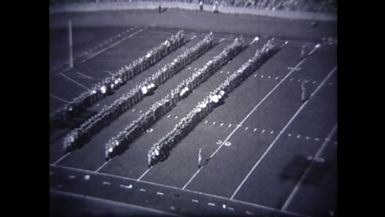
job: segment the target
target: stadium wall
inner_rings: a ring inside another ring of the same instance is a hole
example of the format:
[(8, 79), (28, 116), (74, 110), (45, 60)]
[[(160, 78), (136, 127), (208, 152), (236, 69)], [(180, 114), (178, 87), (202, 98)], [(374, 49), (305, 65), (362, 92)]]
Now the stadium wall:
[(214, 13), (207, 11), (190, 10), (170, 8), (160, 14), (157, 9), (144, 9), (96, 10), (71, 10), (51, 11), (50, 16), (50, 29), (62, 28), (66, 28), (68, 24), (70, 18), (74, 27), (116, 26), (144, 26), (189, 29), (196, 31), (211, 32), (220, 32), (240, 34), (266, 36), (272, 36), (296, 40), (306, 40), (317, 41), (324, 37), (337, 37), (337, 21), (318, 21), (317, 26), (312, 26), (313, 20), (291, 19), (266, 16), (260, 16), (241, 14)]
[[(71, 12), (79, 12), (102, 11), (130, 10), (141, 9), (157, 9), (160, 4), (162, 7), (169, 8), (191, 10), (198, 10), (200, 6), (196, 3), (179, 2), (155, 1), (157, 2), (149, 1), (134, 1), (132, 2), (115, 2), (83, 3), (75, 3), (63, 5), (55, 6), (50, 8), (50, 13)], [(263, 16), (282, 18), (291, 19), (312, 20), (325, 21), (336, 21), (336, 15), (332, 14), (312, 12), (296, 11), (272, 10), (242, 7), (238, 7), (222, 6), (220, 5), (218, 9), (221, 13), (234, 14), (243, 14)], [(213, 11), (213, 6), (211, 5), (204, 5), (203, 11)]]

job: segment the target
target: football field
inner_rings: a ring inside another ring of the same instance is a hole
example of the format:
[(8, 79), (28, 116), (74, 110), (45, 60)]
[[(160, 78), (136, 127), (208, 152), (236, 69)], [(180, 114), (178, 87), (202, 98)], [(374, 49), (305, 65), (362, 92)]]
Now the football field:
[[(337, 177), (337, 54), (336, 43), (325, 43), (321, 41), (275, 38), (284, 46), (229, 94), (222, 105), (218, 106), (181, 141), (172, 150), (167, 159), (149, 168), (147, 164), (147, 154), (151, 146), (170, 131), (198, 103), (244, 63), (272, 37), (262, 35), (242, 34), (246, 47), (237, 55), (174, 107), (141, 136), (130, 144), (127, 150), (107, 162), (104, 157), (106, 142), (121, 131), (186, 78), (229, 45), (240, 34), (213, 32), (215, 45), (209, 50), (163, 84), (151, 95), (147, 96), (91, 138), (89, 142), (69, 153), (64, 152), (62, 142), (64, 135), (92, 115), (98, 112), (104, 105), (108, 105), (202, 39), (209, 32), (184, 29), (186, 43), (182, 46), (130, 80), (111, 95), (92, 105), (67, 127), (51, 129), (50, 148), (50, 178), (51, 192), (60, 192), (142, 207), (161, 214), (185, 216), (210, 215), (259, 216), (333, 216), (336, 211)], [(68, 32), (64, 29), (52, 29), (50, 45), (50, 109), (51, 113), (117, 70), (141, 56), (145, 55), (147, 51), (161, 43), (180, 29), (144, 26), (127, 26), (123, 27), (73, 27), (74, 66), (71, 70), (68, 66)], [(204, 166), (198, 169), (198, 154), (200, 148), (205, 162)], [(301, 85), (303, 81), (306, 89), (307, 101), (301, 101)], [(306, 44), (308, 55), (300, 59), (301, 47)]]

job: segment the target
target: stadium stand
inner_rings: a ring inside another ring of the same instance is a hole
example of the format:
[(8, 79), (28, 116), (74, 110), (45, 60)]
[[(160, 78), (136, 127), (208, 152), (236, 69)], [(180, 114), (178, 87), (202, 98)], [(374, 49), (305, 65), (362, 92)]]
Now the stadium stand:
[[(317, 12), (326, 13), (337, 13), (337, 0), (219, 0), (218, 2), (220, 7), (228, 7), (249, 8), (253, 8), (258, 9), (275, 11), (279, 10), (286, 11)], [(106, 3), (111, 2), (111, 3), (118, 2), (155, 2), (152, 0), (50, 0), (50, 6), (54, 6), (70, 4), (77, 3), (95, 3), (102, 2)], [(163, 0), (161, 1), (154, 1), (160, 4), (163, 2), (178, 2), (189, 3), (198, 5), (200, 0)], [(204, 5), (213, 5), (216, 0), (204, 0)]]

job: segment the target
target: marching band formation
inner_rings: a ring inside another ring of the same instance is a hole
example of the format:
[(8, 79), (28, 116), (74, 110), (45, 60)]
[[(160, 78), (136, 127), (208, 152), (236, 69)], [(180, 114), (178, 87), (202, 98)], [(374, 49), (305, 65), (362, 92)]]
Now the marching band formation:
[[(193, 61), (202, 55), (213, 46), (213, 35), (211, 32), (195, 45), (187, 50), (129, 91), (116, 100), (110, 106), (105, 106), (95, 115), (70, 132), (64, 137), (63, 144), (65, 151), (70, 151), (87, 141), (93, 135), (141, 100), (146, 96), (152, 93), (161, 85)], [(147, 110), (115, 136), (110, 139), (105, 146), (105, 156), (107, 160), (124, 151), (132, 141), (138, 137), (164, 115), (168, 112), (181, 100), (186, 97), (197, 87), (204, 82), (225, 64), (237, 55), (244, 48), (244, 41), (241, 37), (236, 39), (220, 53), (207, 62), (203, 67), (194, 71), (191, 76), (181, 82), (168, 94), (156, 102)], [(216, 107), (220, 105), (228, 95), (263, 63), (280, 49), (274, 39), (270, 39), (261, 49), (256, 50), (255, 55), (229, 76), (216, 88), (212, 91), (185, 116), (177, 123), (173, 129), (155, 143), (148, 152), (148, 163), (149, 167), (166, 158), (173, 147)], [(152, 50), (142, 57), (120, 70), (112, 76), (97, 84), (88, 92), (84, 93), (75, 99), (71, 104), (66, 106), (66, 111), (64, 117), (85, 108), (120, 86), (129, 79), (158, 61), (170, 52), (180, 46), (184, 39), (183, 31), (180, 31), (160, 46)]]
[(128, 80), (150, 67), (175, 50), (183, 45), (184, 41), (184, 34), (182, 30), (171, 36), (160, 45), (150, 50), (143, 56), (124, 66), (112, 75), (94, 85), (90, 90), (83, 93), (64, 106), (64, 108), (58, 110), (52, 115), (51, 120), (52, 125), (57, 125), (65, 122), (75, 114), (85, 109), (93, 104), (97, 101), (112, 93), (113, 91), (117, 89)]
[[(237, 70), (227, 77), (226, 80), (215, 89), (209, 93), (209, 95), (196, 105), (195, 108), (179, 121), (174, 128), (151, 147), (148, 153), (148, 165), (149, 167), (166, 158), (174, 146), (184, 137), (217, 106), (225, 100), (223, 99), (244, 80), (250, 75), (264, 62), (279, 50), (281, 48), (275, 43), (274, 39), (270, 39), (261, 49), (257, 50), (254, 56), (245, 63)], [(112, 148), (106, 152), (113, 150), (113, 145), (118, 144), (122, 140), (116, 140), (120, 137), (117, 137), (110, 142), (107, 148)]]
[(116, 99), (111, 105), (105, 106), (95, 115), (90, 118), (79, 127), (73, 130), (66, 135), (63, 141), (63, 146), (66, 151), (70, 151), (78, 145), (83, 143), (98, 131), (118, 117), (134, 105), (140, 101), (146, 96), (152, 93), (158, 87), (180, 71), (186, 66), (202, 55), (213, 46), (213, 34), (211, 33), (205, 36), (203, 40), (199, 41), (196, 45), (188, 49), (183, 53), (175, 58), (171, 63), (165, 65), (159, 70), (147, 78), (138, 85), (137, 85), (127, 93), (123, 94), (120, 98)]
[[(173, 108), (179, 100), (181, 100), (189, 94), (194, 89), (209, 78), (212, 75), (222, 66), (238, 54), (242, 50), (244, 42), (242, 38), (236, 38), (232, 44), (227, 47), (220, 53), (209, 61), (201, 68), (193, 72), (191, 76), (183, 81), (167, 95), (153, 104), (147, 111), (138, 118), (132, 122), (122, 131), (118, 133), (118, 135), (110, 139), (106, 144), (105, 155), (106, 161), (127, 148), (128, 144), (138, 137), (147, 129), (157, 121), (162, 116)], [(211, 34), (207, 37), (212, 41), (212, 36)], [(166, 138), (171, 138), (169, 134)], [(182, 132), (177, 131), (177, 134)]]

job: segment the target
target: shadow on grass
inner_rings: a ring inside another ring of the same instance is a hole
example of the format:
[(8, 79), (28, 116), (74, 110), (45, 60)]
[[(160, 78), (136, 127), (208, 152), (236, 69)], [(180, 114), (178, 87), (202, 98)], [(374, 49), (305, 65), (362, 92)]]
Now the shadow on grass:
[[(326, 174), (329, 170), (331, 166), (330, 162), (321, 158), (313, 158), (309, 156), (301, 155), (295, 155), (284, 167), (281, 171), (279, 175), (282, 181), (292, 181), (297, 182), (301, 179), (304, 174), (306, 170), (308, 171), (304, 180), (303, 181), (303, 185), (319, 185), (322, 181)], [(311, 165), (310, 171), (308, 169)]]

